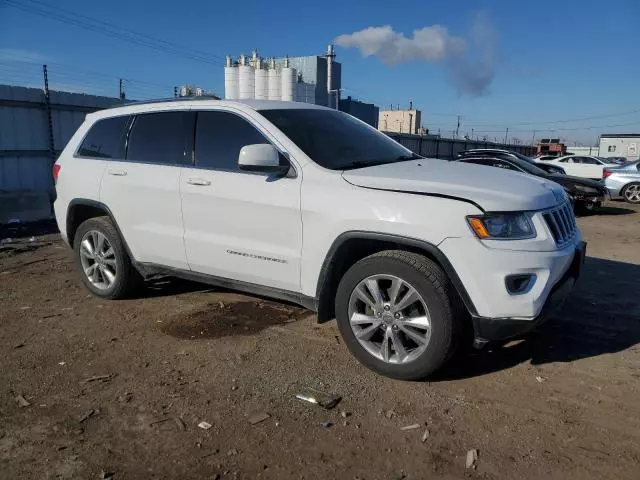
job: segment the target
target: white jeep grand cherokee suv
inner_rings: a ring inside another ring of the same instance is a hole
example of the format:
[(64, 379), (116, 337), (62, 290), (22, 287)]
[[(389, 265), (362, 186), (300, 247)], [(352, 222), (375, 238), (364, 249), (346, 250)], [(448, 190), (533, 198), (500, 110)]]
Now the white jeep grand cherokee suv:
[(114, 299), (127, 296), (145, 278), (159, 274), (177, 276), (292, 301), (316, 311), (320, 322), (336, 317), (344, 341), (355, 356), (374, 371), (396, 378), (413, 379), (427, 376), (447, 362), (467, 332), (473, 332), (476, 346), (528, 332), (568, 293), (578, 275), (586, 248), (562, 187), (532, 176), (486, 167), (421, 158), (383, 134), (347, 114), (310, 104), (263, 101), (220, 101), (208, 99), (185, 99), (129, 105), (89, 114), (53, 167), (57, 184), (56, 217), (62, 235), (74, 252), (83, 282), (95, 296)]

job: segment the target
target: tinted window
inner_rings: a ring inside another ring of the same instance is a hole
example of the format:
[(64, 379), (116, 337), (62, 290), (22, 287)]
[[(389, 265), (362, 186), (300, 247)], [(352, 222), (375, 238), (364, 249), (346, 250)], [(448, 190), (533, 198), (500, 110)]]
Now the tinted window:
[(125, 148), (125, 140), (127, 128), (130, 120), (130, 116), (122, 116), (105, 119), (98, 121), (93, 125), (84, 139), (77, 153), (78, 156), (102, 158), (124, 158)]
[(581, 163), (584, 164), (596, 165), (600, 165), (600, 163), (597, 159), (589, 157), (582, 157), (582, 159)]
[(189, 139), (192, 135), (193, 129), (193, 115), (189, 112), (162, 112), (137, 115), (129, 135), (127, 150), (127, 160), (144, 163), (171, 164), (182, 164), (190, 162), (190, 144)]
[(200, 167), (229, 171), (238, 171), (238, 156), (242, 147), (253, 144), (269, 144), (270, 142), (250, 123), (237, 115), (226, 112), (200, 111), (197, 115), (197, 121), (195, 145), (196, 165)]
[(491, 164), (492, 166), (504, 169), (516, 171), (521, 171), (515, 167), (508, 162), (499, 160), (494, 160)]
[(278, 128), (315, 162), (324, 168), (339, 170), (377, 165), (421, 157), (415, 155), (387, 136), (372, 129), (349, 115), (335, 110), (315, 109), (283, 109), (281, 110), (263, 110), (259, 112)]

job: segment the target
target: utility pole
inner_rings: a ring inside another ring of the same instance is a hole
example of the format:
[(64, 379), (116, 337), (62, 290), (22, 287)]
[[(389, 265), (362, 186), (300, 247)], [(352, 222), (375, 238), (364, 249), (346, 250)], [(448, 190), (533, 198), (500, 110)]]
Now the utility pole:
[(53, 130), (52, 114), (50, 93), (49, 89), (48, 74), (48, 69), (46, 64), (43, 64), (44, 89), (45, 103), (46, 107), (48, 124), (49, 142), (49, 148), (52, 162), (55, 162), (56, 157)]
[(119, 79), (119, 98), (122, 100), (126, 99), (125, 98), (125, 94), (123, 84), (123, 79)]
[(459, 114), (457, 117), (457, 127), (455, 133), (455, 137), (457, 140), (459, 133), (461, 119), (461, 117)]
[(178, 87), (176, 86), (174, 86), (174, 98), (177, 98), (178, 96)]
[(507, 126), (506, 131), (504, 143), (507, 144), (508, 137), (508, 133), (509, 129)]

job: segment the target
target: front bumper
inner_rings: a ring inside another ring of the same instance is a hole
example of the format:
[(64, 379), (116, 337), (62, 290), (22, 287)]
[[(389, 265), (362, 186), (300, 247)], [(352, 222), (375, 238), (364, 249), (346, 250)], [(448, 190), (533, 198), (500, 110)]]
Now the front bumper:
[(586, 253), (586, 243), (581, 241), (575, 249), (570, 266), (558, 282), (554, 284), (540, 313), (534, 319), (492, 318), (477, 316), (472, 317), (476, 342), (481, 345), (487, 342), (503, 340), (525, 334), (541, 324), (556, 310), (560, 308), (579, 277)]

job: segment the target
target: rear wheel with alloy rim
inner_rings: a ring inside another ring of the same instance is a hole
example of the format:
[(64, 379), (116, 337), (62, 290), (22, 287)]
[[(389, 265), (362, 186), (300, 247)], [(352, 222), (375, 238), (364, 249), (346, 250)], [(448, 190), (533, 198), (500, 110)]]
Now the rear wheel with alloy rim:
[(118, 232), (109, 217), (96, 217), (83, 222), (77, 229), (74, 239), (74, 251), (79, 272), (84, 285), (96, 296), (109, 299), (118, 299), (127, 297), (138, 287), (142, 280), (140, 275), (133, 266)]
[(622, 195), (627, 202), (635, 204), (640, 203), (640, 183), (633, 183), (626, 186), (623, 190)]
[(424, 256), (404, 251), (384, 251), (363, 259), (352, 266), (341, 280), (336, 298), (336, 314), (340, 331), (351, 352), (366, 366), (379, 373), (398, 379), (420, 379), (436, 371), (451, 357), (457, 346), (461, 330), (461, 313), (458, 298), (446, 276), (437, 264)]

